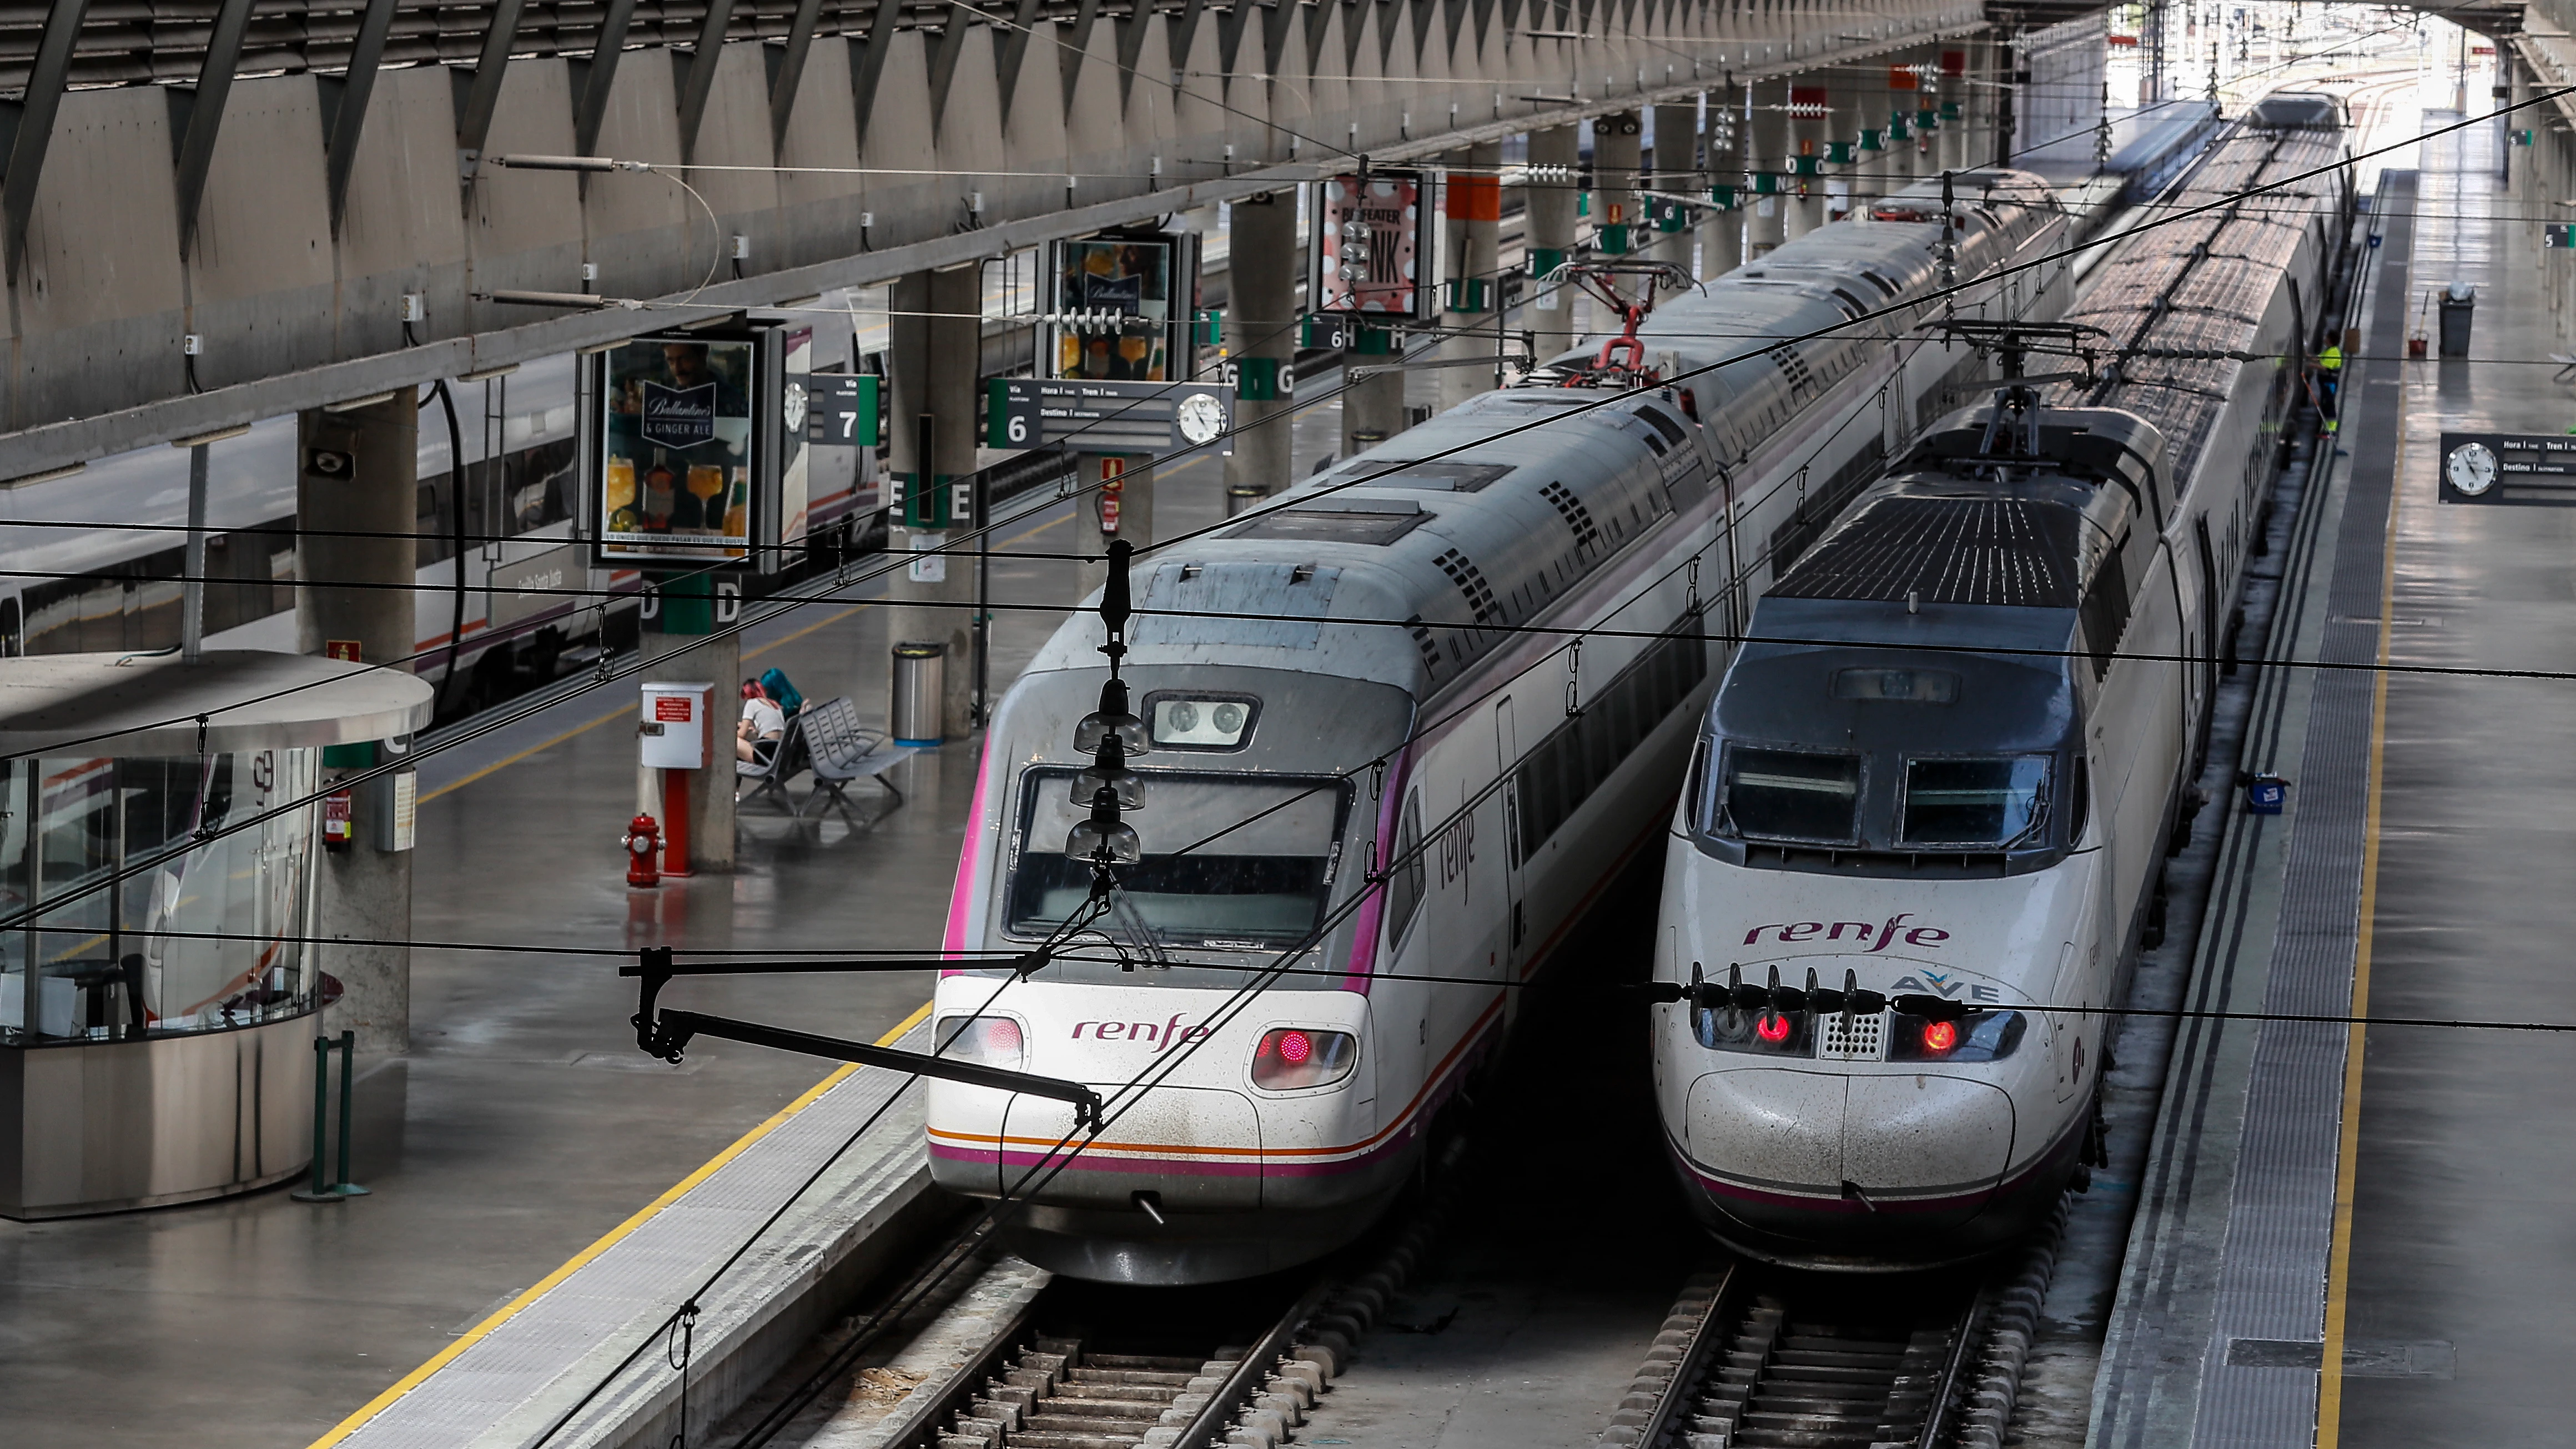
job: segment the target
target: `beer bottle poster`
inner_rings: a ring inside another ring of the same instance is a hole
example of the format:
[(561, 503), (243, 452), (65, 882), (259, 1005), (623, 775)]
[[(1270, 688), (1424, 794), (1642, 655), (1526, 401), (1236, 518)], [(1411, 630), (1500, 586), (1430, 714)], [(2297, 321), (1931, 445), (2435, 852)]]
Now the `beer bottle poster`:
[(754, 480), (752, 397), (755, 391), (755, 343), (749, 339), (643, 337), (622, 344), (608, 353), (603, 392), (601, 557), (603, 561), (699, 563), (747, 558), (751, 542), (751, 502)]
[(1174, 284), (1174, 249), (1171, 242), (1130, 238), (1092, 238), (1057, 243), (1054, 285), (1057, 311), (1093, 313), (1093, 321), (1055, 328), (1055, 377), (1066, 379), (1172, 381), (1170, 347)]

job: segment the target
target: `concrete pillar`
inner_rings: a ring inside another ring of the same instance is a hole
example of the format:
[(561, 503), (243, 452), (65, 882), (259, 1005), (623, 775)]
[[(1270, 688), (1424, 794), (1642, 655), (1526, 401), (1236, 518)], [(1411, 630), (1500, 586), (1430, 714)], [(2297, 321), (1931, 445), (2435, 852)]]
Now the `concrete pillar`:
[(1754, 196), (1748, 207), (1747, 236), (1748, 259), (1758, 259), (1784, 242), (1794, 185), (1790, 120), (1787, 109), (1790, 87), (1784, 82), (1767, 82), (1750, 88), (1753, 99), (1750, 127), (1749, 170), (1771, 176), (1778, 193)]
[(1522, 319), (1533, 335), (1536, 358), (1542, 362), (1570, 348), (1579, 325), (1576, 310), (1579, 296), (1571, 287), (1542, 295), (1539, 281), (1566, 258), (1576, 244), (1577, 185), (1571, 178), (1578, 161), (1578, 129), (1570, 125), (1535, 131), (1528, 136), (1527, 149), (1532, 178), (1525, 188), (1525, 266), (1531, 280)]
[[(1699, 106), (1694, 103), (1655, 106), (1652, 111), (1654, 147), (1653, 189), (1671, 196), (1706, 196), (1707, 184), (1699, 162)], [(1648, 254), (1695, 276), (1696, 237), (1685, 212), (1681, 230), (1655, 232)], [(1649, 213), (1661, 208), (1647, 208)]]
[[(644, 622), (640, 637), (641, 681), (711, 684), (709, 751), (705, 767), (685, 774), (687, 857), (691, 874), (729, 874), (735, 867), (735, 734), (740, 718), (740, 636), (722, 631), (738, 620), (733, 609), (717, 612), (713, 579), (699, 576), (671, 579), (652, 618)], [(638, 810), (654, 815), (668, 840), (673, 828), (672, 780), (682, 773), (644, 769), (638, 764)]]
[[(336, 584), (410, 584), (416, 577), (416, 519), (418, 399), (407, 387), (384, 402), (343, 412), (309, 411), (299, 417), (299, 457), (318, 449), (350, 455), (346, 476), (318, 477), (298, 468), (298, 527), (318, 531), (298, 538), (297, 633), (303, 653), (346, 652), (353, 643), (359, 660), (407, 671), (415, 642), (414, 594), (400, 588), (332, 587)], [(329, 1035), (352, 1029), (363, 1052), (401, 1052), (409, 1049), (409, 948), (345, 943), (355, 941), (405, 941), (411, 935), (411, 853), (375, 849), (376, 812), (391, 805), (379, 789), (358, 786), (352, 802), (353, 841), (343, 849), (325, 850), (316, 876), (320, 933), (335, 940), (318, 949), (319, 968), (340, 981), (345, 992), (322, 1025)], [(373, 749), (361, 746), (331, 751), (326, 783), (380, 762)]]
[[(932, 488), (967, 479), (976, 469), (976, 437), (981, 415), (975, 388), (980, 364), (980, 269), (967, 264), (899, 278), (893, 286), (889, 342), (891, 471), (906, 479), (907, 497), (926, 480)], [(945, 641), (944, 738), (963, 738), (971, 729), (973, 559), (937, 555), (920, 559), (889, 576), (889, 643)], [(890, 551), (922, 553), (965, 538), (970, 520), (955, 517), (947, 528), (910, 529), (898, 513), (888, 534)], [(920, 455), (920, 417), (930, 415), (932, 458), (926, 470)]]
[(1231, 497), (1250, 489), (1264, 495), (1283, 490), (1292, 480), (1291, 371), (1300, 329), (1294, 291), (1298, 280), (1297, 190), (1293, 186), (1236, 202), (1231, 207), (1226, 331), (1229, 354), (1244, 372), (1269, 371), (1277, 397), (1252, 401), (1238, 393), (1232, 454), (1225, 459), (1225, 481)]
[[(1907, 133), (1906, 139), (1889, 147), (1885, 173), (1886, 190), (1900, 189), (1932, 167), (1927, 150), (1933, 143), (1934, 134), (1922, 130), (1919, 114), (1929, 93), (1918, 73), (1898, 68), (1921, 65), (1927, 58), (1926, 51), (1908, 50), (1891, 57), (1885, 92), (1886, 111), (1880, 122), (1892, 129), (1901, 116)], [(1913, 88), (1905, 88), (1904, 81), (1913, 81)]]
[(1400, 362), (1404, 344), (1400, 330), (1370, 327), (1360, 330), (1357, 346), (1345, 354), (1345, 371), (1342, 395), (1342, 456), (1348, 458), (1400, 433), (1406, 426), (1404, 374), (1399, 370), (1358, 375), (1359, 368)]
[(1708, 211), (1699, 230), (1700, 251), (1699, 274), (1703, 279), (1719, 277), (1743, 264), (1746, 213), (1744, 163), (1744, 88), (1730, 83), (1711, 92), (1705, 141), (1706, 183), (1737, 187), (1738, 203), (1734, 209)]
[[(299, 538), (298, 645), (300, 652), (319, 655), (333, 642), (355, 642), (362, 662), (410, 670), (415, 644), (415, 602), (412, 593), (366, 585), (413, 583), (417, 575), (416, 526), (418, 398), (406, 389), (386, 401), (341, 412), (311, 411), (301, 414), (299, 432), (303, 448), (350, 452), (353, 471), (344, 479), (298, 474), (299, 526), (321, 532)], [(343, 581), (358, 587), (331, 587)]]
[[(1829, 117), (1816, 145), (1821, 166), (1816, 191), (1824, 201), (1819, 225), (1846, 217), (1854, 206), (1877, 194), (1882, 182), (1884, 157), (1857, 150), (1860, 130), (1880, 107), (1875, 103), (1881, 82), (1867, 63), (1834, 71), (1828, 90)], [(1837, 142), (1850, 145), (1849, 160), (1838, 163), (1832, 159)]]
[[(1816, 82), (1821, 78), (1809, 74), (1790, 86), (1790, 103), (1797, 108), (1791, 115), (1790, 154), (1798, 160), (1794, 170), (1815, 171), (1830, 135), (1831, 88)], [(1786, 180), (1791, 190), (1786, 227), (1788, 239), (1800, 238), (1823, 224), (1825, 212), (1825, 191), (1823, 175), (1801, 175)]]
[[(1452, 171), (1445, 181), (1443, 194), (1445, 305), (1443, 327), (1482, 334), (1445, 339), (1442, 348), (1443, 359), (1464, 362), (1495, 357), (1502, 347), (1502, 335), (1494, 330), (1499, 316), (1500, 142), (1474, 146), (1451, 154)], [(1495, 386), (1495, 372), (1488, 366), (1462, 365), (1440, 369), (1440, 407), (1454, 407)]]
[[(1593, 154), (1593, 216), (1597, 249), (1605, 253), (1638, 254), (1646, 234), (1641, 225), (1641, 209), (1636, 192), (1640, 181), (1642, 120), (1634, 111), (1605, 115), (1594, 119)], [(1624, 238), (1613, 229), (1625, 226)]]

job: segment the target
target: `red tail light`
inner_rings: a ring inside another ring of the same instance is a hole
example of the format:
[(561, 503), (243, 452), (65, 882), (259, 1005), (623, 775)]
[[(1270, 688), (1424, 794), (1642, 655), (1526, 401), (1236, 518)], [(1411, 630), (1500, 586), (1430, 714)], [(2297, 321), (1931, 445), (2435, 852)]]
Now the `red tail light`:
[(1946, 1054), (1957, 1046), (1959, 1039), (1959, 1029), (1956, 1023), (1941, 1021), (1925, 1023), (1922, 1035), (1923, 1046), (1928, 1053)]
[(1786, 1015), (1775, 1012), (1765, 1012), (1756, 1024), (1757, 1035), (1765, 1042), (1777, 1043), (1786, 1041), (1792, 1032), (1792, 1024)]
[(1266, 1090), (1285, 1091), (1325, 1086), (1345, 1078), (1356, 1064), (1356, 1038), (1348, 1034), (1302, 1028), (1274, 1028), (1265, 1033), (1257, 1046), (1251, 1072), (1255, 1085)]

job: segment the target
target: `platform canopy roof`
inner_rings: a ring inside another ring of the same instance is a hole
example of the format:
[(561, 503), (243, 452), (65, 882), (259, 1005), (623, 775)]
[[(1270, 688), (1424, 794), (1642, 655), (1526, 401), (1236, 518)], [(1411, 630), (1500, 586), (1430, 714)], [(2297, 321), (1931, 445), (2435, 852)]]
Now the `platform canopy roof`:
[(404, 744), (430, 721), (435, 693), (429, 684), (402, 671), (307, 655), (240, 650), (211, 652), (190, 663), (174, 655), (76, 654), (0, 660), (0, 756), (177, 756), (382, 741)]

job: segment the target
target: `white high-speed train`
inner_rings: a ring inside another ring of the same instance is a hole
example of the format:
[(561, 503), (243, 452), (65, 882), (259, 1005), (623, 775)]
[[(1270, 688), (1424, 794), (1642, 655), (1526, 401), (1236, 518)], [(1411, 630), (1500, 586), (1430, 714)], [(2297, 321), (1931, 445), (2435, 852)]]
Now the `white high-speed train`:
[[(1652, 1050), (1665, 1139), (1695, 1210), (1723, 1240), (1753, 1254), (1807, 1266), (1872, 1272), (1964, 1259), (2012, 1242), (2051, 1206), (2076, 1169), (2093, 1124), (2105, 1017), (2068, 1010), (2117, 1004), (2140, 945), (2156, 942), (2162, 862), (2180, 843), (2231, 611), (2350, 211), (2349, 181), (2167, 226), (2113, 261), (2070, 321), (2097, 327), (2106, 365), (2097, 382), (2006, 394), (1945, 420), (1772, 588), (1712, 702), (1667, 847), (1656, 976), (1688, 993), (1657, 1011)], [(2220, 143), (2173, 204), (2184, 207), (2328, 164), (2345, 152), (2340, 104), (2322, 95), (2267, 98)]]
[[(1957, 387), (1982, 386), (1985, 365), (1967, 348), (1891, 344), (1931, 303), (1846, 333), (1794, 341), (1938, 287), (1938, 186), (1917, 186), (1870, 223), (1830, 225), (1656, 311), (1639, 336), (1647, 376), (1607, 374), (1608, 339), (1557, 360), (1527, 385), (1478, 397), (1283, 495), (1275, 508), (1140, 566), (1124, 673), (1153, 739), (1132, 824), (1144, 841), (1099, 927), (1144, 964), (1059, 960), (1026, 979), (960, 963), (936, 992), (938, 1038), (974, 1061), (1090, 1084), (1109, 1098), (1109, 1122), (1093, 1141), (1063, 1102), (951, 1082), (929, 1084), (927, 1142), (936, 1181), (965, 1195), (1021, 1197), (1018, 1250), (1053, 1270), (1098, 1279), (1171, 1284), (1248, 1276), (1313, 1258), (1363, 1229), (1413, 1175), (1445, 1107), (1510, 1028), (1521, 981), (1669, 813), (1711, 675), (1747, 606)], [(1025, 951), (1084, 902), (1088, 877), (1064, 843), (1089, 802), (1074, 800), (1076, 726), (1102, 695), (1101, 623), (1082, 613), (1065, 626), (1002, 700), (982, 760), (945, 940), (950, 951)], [(1954, 214), (1962, 316), (2054, 318), (2072, 287), (2060, 263), (1996, 277), (2061, 247), (2066, 218), (2044, 186), (2014, 172), (1962, 176)], [(1294, 970), (1235, 1009), (1234, 993), (1285, 952)], [(1627, 631), (1582, 641), (1516, 626)], [(1161, 1068), (1149, 1090), (1121, 1086)]]

